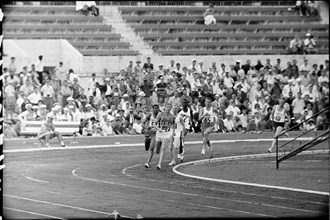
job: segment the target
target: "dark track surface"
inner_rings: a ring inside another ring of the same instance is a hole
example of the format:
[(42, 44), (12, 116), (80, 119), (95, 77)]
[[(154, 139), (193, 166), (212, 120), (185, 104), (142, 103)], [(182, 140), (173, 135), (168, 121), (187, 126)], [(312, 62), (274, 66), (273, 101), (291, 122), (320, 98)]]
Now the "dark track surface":
[[(3, 199), (5, 219), (85, 218), (113, 218), (113, 211), (117, 210), (121, 216), (135, 218), (138, 214), (146, 218), (150, 217), (165, 218), (174, 217), (178, 218), (187, 217), (233, 217), (237, 218), (282, 217), (318, 217), (329, 218), (329, 196), (309, 193), (232, 184), (206, 181), (186, 177), (175, 174), (169, 165), (169, 156), (167, 152), (162, 170), (156, 170), (157, 154), (153, 159), (150, 169), (142, 167), (148, 156), (141, 145), (120, 147), (53, 150), (42, 151), (7, 153), (4, 162), (6, 166), (4, 173)], [(229, 143), (213, 144), (213, 156), (218, 157), (264, 153), (271, 142), (239, 142)], [(209, 156), (200, 156), (200, 144), (186, 145), (186, 152), (185, 161), (201, 160)], [(13, 149), (36, 148), (34, 143), (17, 146), (18, 141), (14, 144), (6, 141), (4, 150)], [(211, 139), (233, 140), (236, 136), (225, 134), (214, 134)], [(137, 138), (132, 137), (122, 138), (122, 143), (141, 143), (141, 137)], [(100, 145), (107, 144), (103, 139), (93, 139), (94, 143)], [(200, 136), (192, 135), (187, 141), (201, 140)], [(273, 134), (263, 134), (257, 138), (269, 138)], [(273, 167), (265, 167), (272, 170), (269, 174), (274, 173), (275, 165), (272, 161)], [(290, 175), (287, 182), (296, 181)], [(243, 171), (237, 168), (236, 176)], [(319, 174), (324, 176), (323, 170), (318, 170)], [(251, 134), (249, 138), (256, 138)], [(323, 161), (329, 157), (323, 157)]]

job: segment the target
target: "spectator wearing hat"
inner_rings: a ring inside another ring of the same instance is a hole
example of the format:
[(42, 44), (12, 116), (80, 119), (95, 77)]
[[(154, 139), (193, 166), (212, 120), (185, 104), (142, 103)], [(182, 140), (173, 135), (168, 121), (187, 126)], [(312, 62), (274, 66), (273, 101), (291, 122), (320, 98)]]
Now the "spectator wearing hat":
[(147, 61), (148, 62), (144, 63), (143, 68), (146, 72), (148, 69), (153, 70), (154, 68), (153, 64), (151, 62), (151, 58), (149, 57), (147, 57)]
[(143, 72), (143, 66), (141, 66), (141, 62), (142, 61), (138, 60), (137, 59), (136, 64), (134, 67), (134, 73), (138, 76), (136, 77), (140, 80), (138, 81), (142, 81), (144, 73)]
[(17, 124), (17, 125), (20, 129), (18, 130), (24, 130), (26, 125), (28, 121), (35, 121), (37, 116), (36, 112), (32, 110), (32, 105), (28, 103), (25, 107), (27, 109), (22, 112), (23, 113), (18, 114), (17, 119), (18, 119)]
[(309, 54), (315, 54), (317, 51), (315, 47), (316, 45), (314, 38), (314, 37), (311, 33), (307, 33), (306, 35), (306, 39), (304, 41), (304, 53)]
[(93, 108), (91, 104), (87, 104), (86, 107), (85, 118), (88, 119), (94, 117), (96, 118), (96, 110), (97, 109)]
[(55, 130), (55, 127), (53, 123), (54, 117), (55, 116), (50, 113), (47, 116), (47, 120), (42, 123), (40, 130), (38, 133), (37, 138), (39, 141), (42, 147), (50, 147), (49, 140), (55, 137), (57, 137), (58, 141), (59, 141), (61, 146), (63, 147), (67, 147), (66, 146), (61, 135), (58, 131)]
[[(196, 72), (199, 74), (203, 74), (204, 70), (205, 72), (204, 68), (204, 64), (203, 60), (199, 60), (197, 65), (196, 66)], [(193, 70), (190, 72), (195, 72)]]
[(72, 89), (70, 88), (67, 80), (65, 80), (67, 79), (63, 80), (63, 84), (60, 91), (60, 95), (62, 96), (62, 106), (66, 106), (68, 103), (67, 101), (68, 97), (72, 97), (73, 93)]
[(296, 84), (293, 89), (292, 92), (294, 97), (297, 97), (297, 93), (300, 92), (302, 93), (300, 94), (304, 94), (307, 90), (305, 86), (303, 86), (301, 82), (302, 82), (302, 79), (301, 78), (297, 78), (296, 80)]
[(294, 94), (293, 93), (293, 89), (294, 87), (293, 83), (293, 79), (289, 79), (288, 82), (288, 84), (283, 87), (282, 94), (283, 97), (288, 98), (290, 93)]

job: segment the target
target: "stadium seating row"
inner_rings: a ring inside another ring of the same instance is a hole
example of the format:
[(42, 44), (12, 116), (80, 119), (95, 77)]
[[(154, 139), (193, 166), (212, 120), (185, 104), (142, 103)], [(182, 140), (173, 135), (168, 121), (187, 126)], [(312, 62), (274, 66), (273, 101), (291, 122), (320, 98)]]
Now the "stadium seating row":
[[(208, 26), (204, 25), (204, 20), (203, 15), (207, 7), (186, 6), (178, 7), (169, 6), (165, 7), (144, 7), (124, 6), (118, 8), (123, 18), (144, 41), (149, 43), (153, 49), (163, 55), (191, 55), (232, 54), (259, 54), (278, 54), (282, 53), (287, 54), (287, 48), (291, 40), (298, 34), (304, 40), (306, 33), (311, 32), (317, 41), (317, 49), (322, 52), (328, 50), (328, 25), (319, 24), (320, 16), (300, 16), (293, 10), (288, 10), (289, 6), (263, 6), (259, 7), (243, 6), (222, 6), (214, 8), (214, 15), (218, 25)], [(219, 53), (213, 50), (221, 50)], [(291, 1), (290, 5), (295, 5)]]
[(133, 24), (129, 25), (134, 29), (134, 31), (138, 33), (143, 32), (158, 33), (156, 32), (162, 33), (171, 31), (172, 32), (178, 31), (187, 32), (191, 32), (196, 31), (194, 32), (217, 31), (221, 32), (228, 31), (236, 32), (251, 31), (259, 31), (266, 30), (264, 31), (270, 30), (274, 32), (278, 31), (282, 31), (295, 32), (297, 31), (306, 33), (309, 32), (319, 31), (328, 32), (329, 28), (329, 24), (294, 24), (288, 23), (286, 24), (269, 24), (264, 26), (256, 25), (249, 25), (243, 24), (239, 25), (231, 24), (230, 26), (220, 25), (221, 24), (211, 26), (199, 25), (198, 24), (194, 25), (186, 25), (188, 24), (182, 25), (178, 24), (168, 25), (160, 25), (150, 24), (146, 25), (142, 24)]
[(103, 24), (103, 17), (84, 16), (75, 11), (75, 6), (22, 6), (6, 6), (4, 9), (6, 17), (3, 27), (4, 39), (66, 39), (77, 49), (84, 55), (89, 56), (139, 55), (138, 51), (130, 50), (130, 42), (121, 42), (121, 34), (114, 33), (111, 25), (107, 25)]

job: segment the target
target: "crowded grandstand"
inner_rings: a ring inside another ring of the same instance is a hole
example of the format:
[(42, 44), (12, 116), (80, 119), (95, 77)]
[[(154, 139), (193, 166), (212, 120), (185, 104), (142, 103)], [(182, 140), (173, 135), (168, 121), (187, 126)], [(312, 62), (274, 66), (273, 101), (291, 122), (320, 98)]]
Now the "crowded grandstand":
[[(33, 121), (44, 121), (49, 113), (54, 114), (54, 123), (70, 122), (72, 126), (66, 135), (99, 136), (145, 134), (147, 128), (143, 122), (155, 103), (163, 112), (167, 102), (181, 109), (182, 98), (188, 98), (193, 114), (190, 132), (199, 133), (201, 122), (198, 117), (200, 109), (205, 106), (205, 97), (211, 97), (213, 106), (218, 112), (215, 133), (246, 132), (257, 133), (273, 131), (271, 111), (281, 97), (285, 97), (291, 120), (288, 128), (308, 118), (329, 105), (328, 20), (328, 14), (321, 9), (329, 4), (324, 1), (274, 1), (154, 2), (95, 2), (90, 5), (79, 5), (75, 2), (9, 2), (3, 6), (3, 87), (5, 138), (12, 138), (27, 135), (36, 135), (37, 131), (26, 132)], [(320, 115), (296, 129), (308, 130), (322, 123), (327, 115)]]

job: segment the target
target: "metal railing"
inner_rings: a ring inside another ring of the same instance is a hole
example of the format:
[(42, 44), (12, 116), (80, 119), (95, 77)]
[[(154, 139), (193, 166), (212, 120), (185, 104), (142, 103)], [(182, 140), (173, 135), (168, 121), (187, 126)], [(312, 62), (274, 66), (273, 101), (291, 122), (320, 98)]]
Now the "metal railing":
[(303, 147), (308, 144), (313, 144), (313, 146), (314, 146), (320, 142), (316, 141), (319, 138), (323, 138), (324, 134), (317, 136), (317, 133), (314, 131), (316, 130), (322, 126), (323, 127), (328, 127), (324, 130), (329, 133), (329, 120), (325, 118), (324, 122), (318, 125), (313, 129), (302, 132), (301, 134), (289, 141), (280, 146), (279, 145), (279, 137), (280, 137), (297, 128), (298, 128), (305, 123), (321, 114), (325, 113), (329, 114), (329, 107), (328, 107), (324, 109), (323, 109), (307, 119), (306, 119), (284, 131), (277, 136), (275, 137), (276, 141), (276, 166), (277, 170), (279, 167), (279, 163), (295, 155), (301, 151), (298, 150), (296, 154), (293, 153), (292, 156), (287, 157), (280, 159), (279, 158), (279, 149), (284, 147), (291, 143), (292, 143), (297, 139), (303, 136), (308, 133), (315, 132), (315, 136), (313, 140), (300, 147), (300, 148)]

